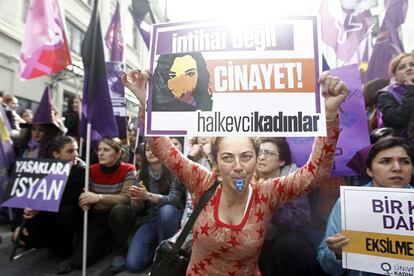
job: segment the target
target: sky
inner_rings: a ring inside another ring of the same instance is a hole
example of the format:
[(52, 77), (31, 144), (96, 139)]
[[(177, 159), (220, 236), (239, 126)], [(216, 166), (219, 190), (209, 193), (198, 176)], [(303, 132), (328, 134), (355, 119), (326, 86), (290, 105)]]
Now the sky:
[(171, 20), (176, 21), (196, 19), (221, 18), (231, 18), (236, 16), (240, 19), (244, 19), (248, 16), (250, 19), (255, 18), (271, 17), (283, 15), (298, 15), (309, 14), (316, 11), (320, 1), (298, 0), (214, 0), (168, 0), (168, 16)]
[[(250, 20), (266, 18), (270, 18), (283, 15), (305, 15), (316, 14), (319, 12), (320, 0), (166, 0), (168, 6), (167, 11), (167, 15), (170, 20), (175, 21), (198, 19), (224, 18), (244, 21), (248, 18)], [(413, 32), (414, 22), (414, 7), (413, 9), (414, 0), (409, 0), (409, 5), (406, 20), (401, 29), (403, 43), (406, 51), (410, 51), (414, 50), (414, 36)], [(379, 9), (377, 11), (382, 19), (384, 12), (381, 8), (385, 0), (377, 0)]]

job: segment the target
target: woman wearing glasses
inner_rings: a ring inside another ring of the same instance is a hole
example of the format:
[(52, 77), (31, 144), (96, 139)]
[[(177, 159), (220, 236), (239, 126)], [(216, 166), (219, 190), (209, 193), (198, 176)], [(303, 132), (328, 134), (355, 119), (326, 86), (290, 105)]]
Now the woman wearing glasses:
[[(313, 275), (313, 271), (316, 264), (314, 250), (304, 234), (311, 232), (313, 228), (310, 227), (311, 213), (307, 196), (301, 196), (282, 205), (274, 214), (268, 226), (263, 246), (259, 260), (259, 266), (264, 276), (271, 275)], [(259, 178), (264, 179), (269, 179), (288, 175), (297, 169), (296, 164), (292, 163), (291, 153), (289, 145), (284, 138), (268, 137), (258, 139), (259, 150), (257, 158), (256, 171)]]
[[(221, 182), (214, 194), (199, 215), (193, 227), (193, 239), (191, 259), (187, 269), (187, 274), (192, 275), (198, 274), (219, 275), (262, 275), (257, 264), (264, 238), (265, 230), (275, 210), (285, 202), (313, 189), (321, 179), (329, 175), (332, 165), (339, 129), (338, 109), (348, 94), (348, 90), (345, 84), (337, 78), (328, 75), (320, 76), (319, 82), (323, 88), (323, 94), (326, 98), (325, 105), (327, 121), (327, 136), (316, 138), (310, 159), (303, 167), (284, 177), (278, 177), (265, 180), (258, 180), (254, 175), (257, 158), (257, 149), (254, 139), (246, 137), (219, 137), (214, 139), (212, 143), (212, 161), (215, 169), (211, 172), (199, 164), (190, 160), (176, 149), (169, 138), (165, 137), (149, 138), (148, 142), (153, 153), (179, 178), (181, 182), (190, 192), (195, 205), (206, 190), (217, 180)], [(146, 86), (150, 77), (148, 72), (132, 71), (128, 75), (124, 74), (122, 78), (125, 85), (134, 92), (144, 108), (145, 105)]]

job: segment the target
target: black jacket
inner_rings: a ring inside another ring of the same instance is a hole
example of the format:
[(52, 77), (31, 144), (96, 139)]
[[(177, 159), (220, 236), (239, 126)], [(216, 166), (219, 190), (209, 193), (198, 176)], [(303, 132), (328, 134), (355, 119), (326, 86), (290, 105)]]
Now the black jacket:
[(383, 121), (385, 126), (394, 128), (398, 133), (402, 133), (403, 137), (407, 135), (406, 130), (410, 122), (410, 118), (414, 110), (414, 85), (408, 85), (402, 97), (400, 104), (391, 93), (385, 92), (380, 91), (378, 95), (377, 102), (379, 108), (382, 114)]

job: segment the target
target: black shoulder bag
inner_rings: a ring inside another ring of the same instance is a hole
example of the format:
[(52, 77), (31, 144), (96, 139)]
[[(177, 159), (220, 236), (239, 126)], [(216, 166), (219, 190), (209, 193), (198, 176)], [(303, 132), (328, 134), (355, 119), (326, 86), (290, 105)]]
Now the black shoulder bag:
[(198, 216), (201, 211), (212, 196), (220, 182), (217, 179), (214, 184), (202, 195), (196, 207), (193, 211), (175, 243), (169, 240), (163, 240), (157, 249), (151, 269), (151, 276), (185, 276), (187, 268), (191, 255), (191, 250), (185, 250), (181, 248), (183, 244)]

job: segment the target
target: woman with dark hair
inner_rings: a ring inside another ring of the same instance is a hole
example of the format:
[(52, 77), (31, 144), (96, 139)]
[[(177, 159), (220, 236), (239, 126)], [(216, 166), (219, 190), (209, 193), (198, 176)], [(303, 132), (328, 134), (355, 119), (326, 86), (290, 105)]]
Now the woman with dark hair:
[[(49, 89), (46, 89), (43, 95), (37, 111), (31, 123), (20, 124), (21, 127), (27, 128), (27, 130), (21, 138), (15, 145), (15, 149), (17, 157), (34, 158), (47, 158), (49, 153), (50, 146), (52, 141), (63, 133), (59, 126), (52, 116), (52, 112), (51, 97)], [(15, 216), (12, 225), (12, 229), (17, 237), (17, 229), (21, 222), (22, 217), (26, 217), (22, 210), (14, 209)]]
[(377, 108), (377, 101), (378, 91), (383, 88), (389, 85), (389, 80), (381, 79), (377, 78), (377, 79), (372, 80), (365, 84), (363, 88), (363, 94), (365, 102), (365, 108), (368, 119), (368, 129), (370, 132), (376, 128), (380, 127), (383, 123)]
[(139, 219), (141, 223), (138, 229), (135, 233), (130, 243), (127, 256), (127, 270), (134, 272), (139, 271), (148, 267), (152, 262), (156, 248), (162, 241), (171, 237), (176, 233), (181, 219), (183, 206), (182, 197), (182, 190), (178, 181), (174, 175), (165, 167), (161, 163), (155, 155), (151, 151), (148, 144), (145, 144), (145, 153), (143, 157), (142, 167), (139, 173), (138, 184), (133, 186), (129, 189), (129, 195), (131, 199), (132, 206), (139, 212)]
[(16, 150), (17, 156), (21, 157), (32, 158), (46, 158), (48, 154), (50, 145), (52, 140), (62, 135), (63, 132), (57, 126), (50, 124), (37, 124), (34, 121), (29, 127), (28, 125), (28, 130), (24, 133), (20, 140), (16, 144)]
[[(404, 142), (402, 138), (391, 137), (380, 140), (375, 143), (368, 154), (365, 165), (367, 173), (372, 180), (364, 186), (368, 187), (405, 188), (411, 188), (410, 182), (413, 171), (413, 157), (409, 150), (408, 146)], [(353, 270), (347, 270), (342, 267), (342, 247), (349, 243), (349, 239), (341, 233), (342, 229), (341, 222), (340, 199), (338, 199), (331, 212), (327, 225), (325, 237), (319, 247), (318, 254), (318, 260), (322, 268), (330, 275), (368, 276), (373, 275), (379, 275), (371, 273)]]
[[(60, 203), (58, 213), (33, 210), (25, 207), (23, 216), (26, 220), (22, 241), (24, 244), (25, 248), (42, 247), (48, 247), (53, 254), (59, 259), (58, 269), (58, 274), (66, 273), (71, 271), (70, 260), (67, 260), (71, 257), (73, 246), (73, 241), (76, 230), (79, 228), (82, 220), (82, 211), (77, 204), (79, 195), (81, 194), (84, 186), (85, 170), (85, 164), (78, 157), (78, 146), (76, 140), (69, 136), (60, 136), (51, 142), (49, 149), (50, 151), (50, 158), (73, 161), (69, 176)], [(13, 234), (13, 239), (16, 238), (19, 227), (17, 227)]]
[[(274, 213), (266, 232), (265, 239), (259, 260), (259, 266), (264, 276), (277, 275), (300, 275), (309, 276), (314, 275), (316, 264), (315, 257), (313, 253), (317, 247), (313, 248), (313, 243), (319, 244), (322, 234), (317, 232), (310, 224), (311, 218), (311, 212), (307, 196), (305, 195), (285, 203)], [(285, 139), (280, 137), (266, 137), (258, 139), (259, 151), (257, 159), (256, 172), (259, 178), (266, 179), (285, 176), (297, 169), (296, 164), (292, 163), (291, 153), (289, 145)]]
[[(111, 268), (112, 272), (118, 272), (125, 269), (125, 255), (127, 248), (127, 242), (130, 230), (133, 223), (134, 215), (129, 205), (128, 189), (134, 183), (136, 176), (135, 167), (131, 164), (121, 162), (123, 152), (122, 141), (118, 138), (103, 138), (98, 145), (98, 154), (99, 163), (91, 165), (89, 172), (90, 174), (90, 182), (89, 191), (84, 191), (79, 198), (79, 206), (84, 210), (89, 210), (88, 217), (88, 241), (87, 260), (89, 265), (94, 262), (111, 248), (113, 256)], [(72, 265), (77, 268), (82, 267), (82, 260), (83, 240), (80, 234), (75, 243), (74, 253), (72, 257)]]
[[(265, 230), (275, 210), (284, 203), (301, 195), (317, 187), (322, 179), (328, 176), (332, 167), (336, 145), (339, 133), (339, 120), (338, 109), (348, 94), (348, 90), (345, 84), (339, 78), (323, 74), (318, 81), (323, 89), (322, 93), (325, 97), (325, 107), (327, 122), (327, 136), (315, 138), (312, 152), (307, 163), (302, 167), (286, 176), (267, 179), (258, 179), (254, 174), (257, 161), (257, 147), (253, 138), (245, 137), (216, 137), (212, 143), (211, 152), (212, 160), (215, 170), (211, 171), (206, 169), (201, 165), (190, 160), (176, 149), (167, 137), (147, 138), (150, 149), (166, 167), (170, 169), (190, 192), (195, 206), (199, 201), (200, 197), (218, 180), (219, 185), (211, 198), (200, 213), (193, 226), (193, 233), (194, 237), (190, 261), (186, 274), (230, 275), (261, 275), (257, 262), (264, 239)], [(134, 71), (122, 76), (124, 85), (131, 89), (140, 101), (141, 105), (145, 108), (145, 101), (146, 87), (149, 77), (147, 72)]]
[(16, 146), (16, 152), (18, 157), (37, 158), (46, 158), (49, 152), (48, 152), (51, 141), (59, 136), (63, 135), (63, 131), (56, 119), (57, 119), (53, 114), (53, 107), (51, 101), (50, 89), (46, 89), (43, 95), (40, 103), (31, 123), (23, 123), (19, 126), (29, 129), (23, 135)]
[(66, 135), (71, 136), (79, 140), (79, 136), (80, 116), (79, 112), (81, 105), (81, 103), (78, 97), (74, 96), (72, 96), (69, 100), (68, 104), (69, 103), (67, 111), (63, 114), (65, 127), (67, 128), (67, 132)]
[(27, 123), (31, 123), (33, 118), (33, 114), (31, 109), (25, 109), (19, 114), (22, 119)]
[(163, 55), (159, 56), (157, 66), (153, 75), (152, 106), (152, 111), (193, 111), (197, 110), (208, 111), (212, 111), (212, 95), (209, 87), (210, 81), (210, 75), (206, 67), (206, 63), (201, 53), (197, 52), (186, 53)]

